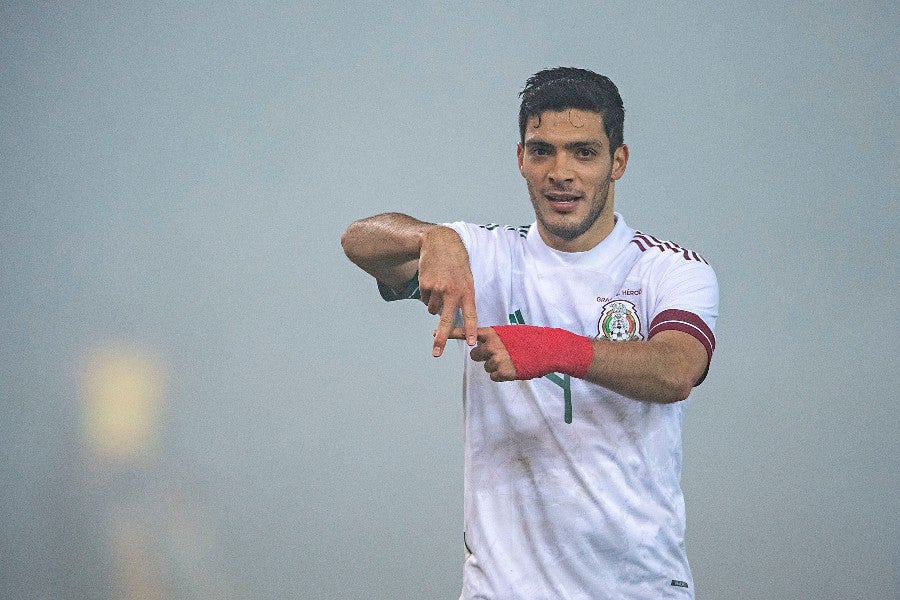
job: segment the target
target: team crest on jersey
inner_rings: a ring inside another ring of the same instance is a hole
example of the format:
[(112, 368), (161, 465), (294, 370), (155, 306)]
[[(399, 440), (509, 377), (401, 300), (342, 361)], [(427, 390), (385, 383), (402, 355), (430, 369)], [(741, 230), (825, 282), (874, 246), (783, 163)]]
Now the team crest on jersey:
[(615, 300), (604, 305), (602, 314), (598, 323), (598, 339), (605, 339), (613, 341), (635, 341), (644, 339), (640, 333), (640, 322), (634, 303), (622, 300)]

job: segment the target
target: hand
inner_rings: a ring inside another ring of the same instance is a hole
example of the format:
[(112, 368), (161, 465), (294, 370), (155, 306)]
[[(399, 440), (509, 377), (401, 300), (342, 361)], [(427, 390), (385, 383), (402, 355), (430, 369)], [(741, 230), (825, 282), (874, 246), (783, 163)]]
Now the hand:
[(428, 230), (422, 236), (419, 258), (419, 282), (421, 299), (427, 306), (430, 314), (441, 314), (434, 335), (433, 356), (440, 356), (443, 352), (449, 334), (453, 328), (454, 315), (458, 308), (462, 310), (463, 324), (459, 339), (465, 339), (470, 346), (476, 345), (477, 319), (474, 283), (467, 252), (458, 234), (448, 227), (438, 226)]
[[(492, 327), (477, 328), (476, 334), (477, 344), (470, 352), (470, 357), (477, 362), (483, 362), (485, 370), (494, 382), (511, 381), (516, 380), (516, 370), (511, 357), (500, 337)], [(466, 329), (455, 327), (449, 333), (448, 339), (464, 339), (466, 335)]]

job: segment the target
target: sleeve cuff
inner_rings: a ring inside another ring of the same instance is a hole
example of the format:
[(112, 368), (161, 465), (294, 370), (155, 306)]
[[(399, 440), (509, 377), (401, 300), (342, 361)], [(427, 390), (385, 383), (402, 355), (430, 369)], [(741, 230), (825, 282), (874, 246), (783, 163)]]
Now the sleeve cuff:
[(418, 272), (416, 272), (400, 293), (378, 281), (378, 289), (382, 298), (386, 301), (392, 301), (408, 299), (420, 299), (420, 294), (418, 278)]
[(674, 309), (669, 309), (661, 312), (652, 320), (649, 331), (648, 339), (663, 331), (672, 330), (683, 332), (697, 339), (705, 348), (708, 356), (707, 369), (695, 385), (700, 385), (707, 375), (711, 358), (715, 348), (716, 340), (713, 332), (707, 324), (696, 314), (686, 311)]

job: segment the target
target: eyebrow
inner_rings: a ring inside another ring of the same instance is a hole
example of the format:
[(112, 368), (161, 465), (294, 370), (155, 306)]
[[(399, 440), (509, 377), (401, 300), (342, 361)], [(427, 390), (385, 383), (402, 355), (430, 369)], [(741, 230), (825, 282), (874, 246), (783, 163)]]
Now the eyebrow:
[[(603, 143), (599, 140), (594, 139), (592, 140), (578, 140), (566, 143), (562, 147), (567, 150), (575, 150), (587, 147), (601, 149), (603, 148)], [(553, 147), (556, 145), (539, 138), (535, 138), (526, 141), (524, 145), (527, 147), (536, 147), (540, 146), (549, 147)]]

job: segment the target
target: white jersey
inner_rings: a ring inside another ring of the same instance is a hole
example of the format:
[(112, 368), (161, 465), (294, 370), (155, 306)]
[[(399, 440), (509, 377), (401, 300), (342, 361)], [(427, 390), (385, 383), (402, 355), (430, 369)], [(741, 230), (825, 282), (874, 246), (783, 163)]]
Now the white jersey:
[[(464, 370), (465, 456), (465, 539), (467, 552), (461, 600), (693, 600), (693, 582), (684, 547), (685, 512), (681, 487), (681, 425), (686, 403), (654, 404), (629, 399), (600, 386), (559, 373), (532, 380), (496, 383), (466, 353)], [(719, 290), (713, 269), (698, 254), (631, 229), (617, 213), (614, 231), (597, 246), (584, 253), (562, 253), (545, 245), (534, 225), (516, 228), (453, 223), (468, 251), (475, 284), (479, 326), (517, 323), (562, 328), (581, 335), (620, 341), (647, 340), (659, 332), (674, 329), (695, 336), (712, 356)], [(418, 296), (416, 279), (399, 295), (380, 285), (383, 297), (388, 300)]]
[[(465, 446), (465, 537), (467, 552), (461, 598), (504, 600), (693, 599), (693, 583), (684, 548), (685, 513), (681, 488), (681, 427), (685, 403), (653, 404), (629, 399), (600, 386), (557, 373), (529, 381), (492, 383), (484, 369), (466, 356), (464, 378)], [(561, 253), (544, 244), (535, 226), (512, 228), (453, 223), (469, 253), (475, 284), (479, 326), (516, 323), (562, 328), (581, 335), (622, 341), (646, 340), (662, 330), (676, 329), (696, 336), (712, 356), (719, 289), (712, 269), (698, 254), (628, 228), (618, 214), (613, 232), (596, 247), (583, 253)]]

